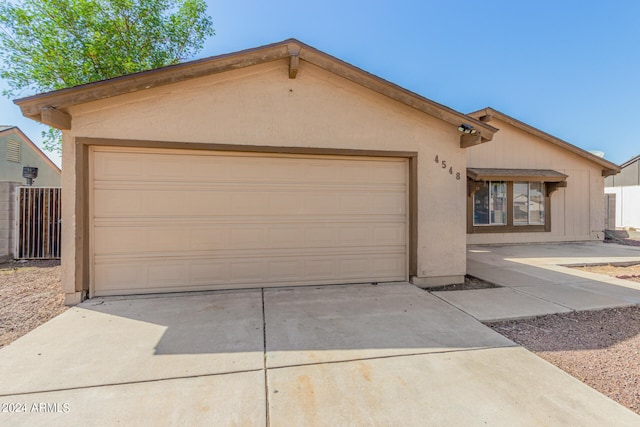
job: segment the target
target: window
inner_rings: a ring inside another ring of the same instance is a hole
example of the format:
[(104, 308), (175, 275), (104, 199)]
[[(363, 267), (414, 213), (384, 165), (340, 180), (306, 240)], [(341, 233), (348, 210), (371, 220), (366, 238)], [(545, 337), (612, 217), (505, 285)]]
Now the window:
[(506, 182), (487, 182), (474, 193), (473, 207), (474, 205), (473, 221), (474, 225), (502, 225), (506, 224), (507, 218), (507, 200), (506, 193), (507, 189)]
[(545, 221), (545, 207), (544, 186), (544, 182), (515, 182), (513, 185), (513, 222), (515, 226), (524, 225), (544, 225)]
[(478, 181), (470, 179), (469, 184), (467, 226), (467, 233), (501, 233), (534, 232), (550, 232), (551, 228), (549, 211), (550, 193), (567, 185), (563, 182), (521, 181)]
[(467, 233), (511, 233), (534, 232), (551, 232), (551, 207), (552, 193), (561, 188), (566, 188), (568, 175), (560, 172), (548, 169), (524, 169), (478, 168), (467, 168)]

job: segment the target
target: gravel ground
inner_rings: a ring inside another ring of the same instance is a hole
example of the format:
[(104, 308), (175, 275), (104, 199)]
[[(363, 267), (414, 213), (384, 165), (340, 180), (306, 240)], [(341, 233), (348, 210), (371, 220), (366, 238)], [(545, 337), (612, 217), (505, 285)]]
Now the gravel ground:
[(0, 264), (0, 348), (9, 344), (67, 309), (64, 305), (64, 297), (60, 284), (60, 261), (30, 261), (26, 263), (13, 262)]
[(500, 322), (487, 325), (519, 344), (619, 403), (640, 414), (640, 306), (632, 307), (551, 315), (528, 320)]
[(485, 281), (469, 275), (465, 275), (465, 279), (464, 283), (454, 284), (436, 287), (425, 289), (430, 292), (468, 290), (496, 288), (502, 287)]
[(640, 238), (634, 237), (635, 238), (621, 239), (608, 239), (604, 240), (605, 243), (618, 244), (629, 246), (640, 246)]

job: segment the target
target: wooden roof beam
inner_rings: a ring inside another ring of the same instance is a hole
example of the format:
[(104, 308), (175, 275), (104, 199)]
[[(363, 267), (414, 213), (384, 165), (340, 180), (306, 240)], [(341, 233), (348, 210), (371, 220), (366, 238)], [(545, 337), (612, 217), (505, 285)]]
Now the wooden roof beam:
[(41, 122), (49, 126), (62, 130), (66, 130), (71, 129), (71, 116), (51, 106), (45, 106), (41, 108)]
[(299, 58), (301, 46), (296, 43), (289, 43), (287, 46), (289, 53), (290, 57), (289, 70), (289, 79), (295, 79), (297, 75), (299, 66)]
[(462, 134), (460, 137), (460, 147), (463, 148), (468, 148), (473, 146), (478, 145), (484, 142), (480, 133), (475, 133), (477, 134)]

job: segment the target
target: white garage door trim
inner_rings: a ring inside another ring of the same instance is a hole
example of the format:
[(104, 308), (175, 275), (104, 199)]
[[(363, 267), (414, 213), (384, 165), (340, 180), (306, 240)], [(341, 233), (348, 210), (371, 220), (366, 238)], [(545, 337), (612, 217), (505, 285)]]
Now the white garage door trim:
[(91, 147), (89, 156), (90, 262), (90, 296), (282, 286), (380, 282), (407, 280), (409, 273), (409, 160), (405, 158), (321, 155), (284, 154), (117, 147)]

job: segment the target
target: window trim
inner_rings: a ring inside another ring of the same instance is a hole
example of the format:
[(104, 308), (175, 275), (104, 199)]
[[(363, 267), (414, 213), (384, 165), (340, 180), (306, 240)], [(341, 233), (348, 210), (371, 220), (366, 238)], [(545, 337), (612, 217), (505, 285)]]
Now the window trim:
[[(531, 222), (531, 211), (529, 202), (531, 197), (531, 183), (542, 184), (543, 188), (542, 194), (544, 195), (546, 186), (546, 183), (538, 181), (513, 181), (514, 194), (513, 192), (514, 202), (512, 206), (513, 209), (511, 214), (513, 218), (514, 225), (519, 227), (531, 225), (544, 225), (546, 222), (546, 208), (547, 204), (545, 198), (543, 200), (543, 206), (545, 214), (545, 217), (543, 218), (543, 222)], [(515, 188), (516, 184), (525, 184), (527, 188), (527, 221), (523, 223), (516, 222), (515, 215)]]
[[(487, 208), (488, 210), (487, 215), (488, 223), (481, 224), (475, 222), (475, 212), (476, 214), (475, 205), (475, 201), (476, 191), (472, 196), (473, 207), (472, 218), (474, 227), (482, 227), (503, 226), (507, 225), (509, 212), (508, 205), (508, 189), (507, 182), (503, 180), (492, 180), (490, 181), (486, 181), (482, 184), (488, 184), (488, 198)], [(493, 202), (492, 198), (493, 194), (493, 184), (497, 184), (504, 185), (504, 203), (505, 211), (504, 209), (505, 221), (503, 222), (492, 222), (492, 213), (495, 210), (492, 208)]]

